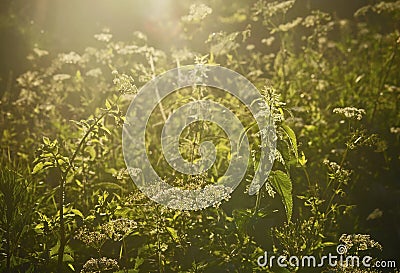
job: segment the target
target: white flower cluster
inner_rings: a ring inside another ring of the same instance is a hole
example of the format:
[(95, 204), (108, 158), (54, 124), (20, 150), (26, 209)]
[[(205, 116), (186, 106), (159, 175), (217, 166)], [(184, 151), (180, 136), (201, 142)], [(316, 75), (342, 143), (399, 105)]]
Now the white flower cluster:
[(99, 34), (95, 34), (94, 37), (96, 39), (99, 41), (105, 42), (109, 42), (111, 40), (112, 36), (112, 34), (108, 33), (101, 33)]
[(116, 260), (105, 257), (104, 257), (96, 259), (92, 258), (87, 261), (83, 266), (81, 273), (109, 272), (113, 272), (119, 269), (118, 263)]
[(136, 230), (137, 224), (135, 221), (123, 218), (119, 219), (116, 219), (104, 224), (101, 226), (101, 230), (111, 239), (115, 241), (120, 241), (131, 233), (132, 233), (135, 228)]
[(86, 227), (80, 228), (74, 238), (81, 241), (85, 244), (90, 246), (98, 250), (101, 249), (102, 246), (107, 240), (120, 241), (133, 232), (137, 228), (137, 224), (135, 221), (123, 218), (119, 218), (121, 219), (112, 220), (99, 226), (97, 230), (90, 230)]
[(364, 109), (360, 109), (353, 107), (346, 107), (342, 108), (337, 108), (333, 109), (333, 113), (343, 115), (347, 118), (354, 118), (358, 120), (361, 120), (362, 118), (366, 113)]
[(293, 6), (295, 2), (294, 0), (284, 1), (280, 1), (268, 2), (263, 0), (259, 0), (261, 1), (256, 2), (252, 10), (257, 16), (260, 12), (265, 17), (270, 17), (274, 16), (278, 14), (284, 14)]
[(62, 54), (61, 53), (59, 57), (61, 61), (61, 62), (69, 64), (77, 64), (82, 59), (81, 57), (78, 53), (71, 51), (70, 53)]
[(342, 234), (339, 240), (340, 242), (345, 244), (348, 250), (354, 246), (356, 247), (356, 250), (365, 250), (373, 248), (382, 249), (382, 246), (377, 242), (372, 239), (371, 239), (369, 234)]
[(352, 172), (349, 170), (345, 169), (337, 163), (333, 161), (328, 161), (330, 160), (326, 159), (322, 162), (326, 165), (327, 165), (330, 170), (329, 174), (329, 178), (334, 180), (341, 181), (345, 184), (350, 180), (350, 176)]
[(272, 186), (269, 182), (266, 182), (265, 185), (266, 190), (269, 196), (273, 197), (274, 198), (276, 193)]
[(190, 8), (189, 15), (184, 16), (182, 17), (182, 21), (187, 22), (199, 22), (205, 18), (208, 15), (212, 13), (212, 9), (206, 5), (204, 4), (194, 4), (190, 6)]
[(391, 127), (390, 130), (391, 133), (396, 134), (400, 134), (400, 127)]
[(82, 227), (84, 228), (80, 228), (75, 236), (75, 239), (82, 241), (85, 245), (88, 245), (98, 250), (104, 244), (107, 239), (107, 237), (105, 234), (98, 231), (91, 231), (86, 227)]
[(146, 190), (145, 194), (158, 203), (163, 204), (171, 208), (183, 210), (194, 210), (196, 211), (211, 206), (209, 205), (218, 206), (221, 200), (229, 200), (233, 191), (233, 189), (224, 185), (220, 185), (216, 184), (212, 185), (207, 185), (203, 188), (194, 190), (183, 190), (179, 188), (175, 187), (169, 187), (163, 188), (162, 184), (154, 183), (154, 186)]

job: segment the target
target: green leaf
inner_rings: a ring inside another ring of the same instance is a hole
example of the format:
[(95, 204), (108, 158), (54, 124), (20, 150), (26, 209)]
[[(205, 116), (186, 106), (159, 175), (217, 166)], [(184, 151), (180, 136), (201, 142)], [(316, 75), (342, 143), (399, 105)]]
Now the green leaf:
[(75, 268), (74, 268), (73, 264), (69, 263), (68, 262), (68, 267), (74, 272), (75, 272)]
[(51, 145), (49, 144), (51, 143), (49, 138), (44, 136), (43, 137), (43, 143), (47, 145)]
[(43, 162), (40, 162), (36, 164), (33, 169), (32, 174), (35, 174), (42, 170), (44, 166)]
[(304, 152), (301, 152), (301, 155), (298, 160), (299, 164), (303, 167), (306, 165), (307, 161), (306, 157), (305, 156)]
[(36, 174), (42, 170), (45, 169), (50, 166), (53, 166), (53, 163), (51, 162), (38, 162), (34, 167), (32, 173), (32, 174)]
[(90, 160), (94, 160), (96, 157), (96, 151), (94, 147), (92, 146), (88, 146), (87, 145), (86, 150), (89, 154), (90, 156)]
[(294, 132), (290, 127), (285, 124), (283, 124), (281, 125), (284, 131), (289, 138), (290, 144), (291, 142), (292, 149), (297, 159), (298, 157), (298, 151), (297, 140), (296, 136)]
[(80, 210), (76, 209), (71, 209), (71, 212), (78, 216), (80, 216), (83, 220), (84, 218), (84, 216)]
[(293, 205), (292, 187), (292, 183), (290, 177), (285, 173), (282, 171), (279, 170), (271, 172), (270, 176), (270, 180), (271, 184), (275, 189), (281, 197), (285, 208), (288, 221), (290, 221), (292, 215)]
[(105, 103), (106, 109), (111, 109), (112, 107), (110, 102), (107, 98)]
[(327, 247), (336, 246), (337, 244), (338, 243), (330, 242), (323, 242), (322, 245), (323, 247)]
[(178, 236), (176, 230), (174, 228), (170, 227), (166, 227), (166, 228), (169, 233), (173, 238), (174, 240), (178, 240)]
[(58, 251), (60, 246), (60, 242), (58, 240), (57, 242), (52, 248), (51, 246), (50, 252), (50, 256), (55, 257), (57, 257)]
[(77, 69), (76, 74), (75, 76), (78, 81), (81, 81), (82, 79), (81, 73), (79, 69), (78, 71)]
[(109, 135), (111, 135), (111, 131), (103, 125), (103, 126), (100, 127), (100, 128), (102, 131), (103, 132)]

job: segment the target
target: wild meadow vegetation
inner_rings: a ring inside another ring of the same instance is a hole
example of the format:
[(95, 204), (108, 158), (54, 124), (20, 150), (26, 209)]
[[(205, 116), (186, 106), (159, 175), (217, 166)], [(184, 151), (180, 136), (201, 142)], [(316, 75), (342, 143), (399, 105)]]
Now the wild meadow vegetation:
[[(256, 259), (266, 251), (274, 255), (298, 256), (335, 254), (337, 244), (345, 244), (349, 252), (361, 256), (370, 255), (374, 260), (395, 260), (399, 268), (400, 232), (400, 122), (400, 1), (380, 2), (371, 0), (350, 16), (340, 17), (334, 11), (318, 9), (301, 1), (233, 1), (207, 0), (182, 4), (184, 12), (175, 23), (180, 32), (170, 36), (180, 42), (170, 48), (159, 48), (148, 39), (146, 32), (134, 31), (130, 39), (118, 40), (110, 29), (100, 30), (83, 50), (62, 52), (34, 46), (28, 56), (31, 68), (17, 77), (14, 89), (2, 90), (0, 101), (0, 162), (0, 272), (397, 272), (396, 267), (390, 269), (341, 267), (299, 268), (259, 267)], [(244, 125), (252, 151), (245, 178), (231, 196), (213, 207), (195, 211), (173, 210), (153, 202), (137, 189), (126, 168), (122, 152), (122, 128), (126, 111), (131, 101), (145, 83), (169, 69), (192, 64), (221, 65), (242, 74), (257, 87), (270, 108), (277, 133), (277, 151), (273, 168), (265, 185), (255, 196), (246, 193), (260, 157), (258, 128), (248, 110), (238, 99), (220, 90), (198, 87), (178, 90), (154, 110), (146, 130), (146, 147), (156, 172), (172, 185), (186, 189), (199, 188), (222, 179), (231, 158), (229, 140), (218, 126), (206, 121), (194, 122), (182, 132), (181, 154), (190, 161), (199, 157), (198, 146), (204, 140), (212, 140), (217, 148), (217, 158), (211, 169), (199, 175), (184, 175), (177, 172), (164, 160), (160, 144), (160, 134), (166, 119), (175, 109), (191, 101), (207, 99), (220, 102), (233, 111)]]

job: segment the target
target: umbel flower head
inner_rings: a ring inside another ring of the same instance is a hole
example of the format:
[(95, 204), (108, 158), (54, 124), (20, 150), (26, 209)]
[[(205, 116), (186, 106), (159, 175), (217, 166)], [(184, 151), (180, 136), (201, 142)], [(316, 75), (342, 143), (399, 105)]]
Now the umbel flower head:
[(109, 272), (113, 272), (119, 269), (119, 268), (118, 264), (116, 260), (105, 257), (104, 257), (96, 259), (92, 258), (87, 261), (83, 266), (81, 273), (92, 273)]
[(356, 251), (362, 250), (361, 251), (373, 248), (376, 248), (382, 250), (382, 246), (377, 242), (372, 239), (371, 239), (369, 234), (342, 234), (339, 240), (340, 242), (345, 244), (346, 245), (348, 249), (355, 247)]
[(362, 118), (366, 113), (364, 109), (360, 109), (353, 107), (345, 107), (343, 108), (337, 108), (333, 109), (333, 113), (339, 114), (342, 115), (347, 118), (354, 118), (358, 120), (361, 120)]

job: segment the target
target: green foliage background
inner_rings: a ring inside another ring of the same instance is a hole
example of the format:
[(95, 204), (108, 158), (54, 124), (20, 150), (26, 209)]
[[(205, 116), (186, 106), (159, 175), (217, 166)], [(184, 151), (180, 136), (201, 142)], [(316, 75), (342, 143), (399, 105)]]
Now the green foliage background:
[[(0, 132), (1, 165), (0, 182), (0, 272), (365, 272), (380, 272), (372, 269), (338, 268), (262, 268), (257, 265), (257, 259), (265, 250), (276, 255), (313, 255), (317, 257), (335, 252), (337, 243), (346, 244), (350, 253), (373, 256), (377, 260), (398, 260), (400, 240), (399, 203), (399, 127), (400, 2), (358, 1), (342, 8), (326, 1), (237, 1), (206, 0), (201, 2), (166, 1), (162, 3), (133, 1), (86, 3), (50, 1), (2, 1), (0, 25), (4, 42), (1, 49)], [(195, 63), (225, 66), (244, 75), (259, 89), (273, 114), (278, 137), (278, 152), (273, 169), (265, 187), (255, 196), (247, 196), (246, 189), (257, 165), (259, 136), (248, 110), (233, 97), (205, 88), (181, 90), (162, 102), (162, 106), (154, 111), (147, 129), (147, 148), (153, 155), (155, 169), (170, 183), (185, 188), (194, 188), (223, 179), (223, 171), (229, 163), (230, 148), (224, 134), (218, 127), (206, 122), (195, 123), (184, 132), (181, 153), (188, 158), (197, 159), (197, 144), (204, 140), (213, 140), (217, 147), (217, 161), (208, 173), (196, 176), (185, 176), (171, 171), (160, 152), (160, 133), (166, 117), (175, 109), (192, 100), (208, 98), (219, 101), (234, 111), (246, 127), (253, 151), (245, 179), (229, 199), (214, 207), (199, 211), (174, 211), (153, 203), (138, 191), (128, 174), (122, 155), (121, 132), (127, 107), (142, 85), (157, 75), (169, 69)]]

